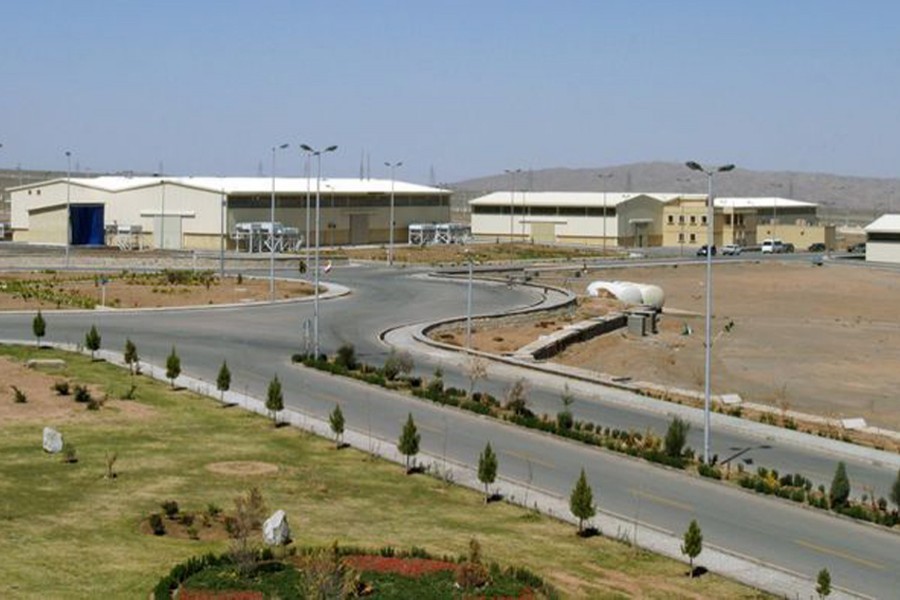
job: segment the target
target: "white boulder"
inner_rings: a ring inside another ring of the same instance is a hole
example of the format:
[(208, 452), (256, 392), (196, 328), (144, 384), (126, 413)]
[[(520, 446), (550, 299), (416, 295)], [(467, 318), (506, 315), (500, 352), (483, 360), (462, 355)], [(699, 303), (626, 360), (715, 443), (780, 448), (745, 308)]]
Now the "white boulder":
[(279, 509), (263, 523), (263, 538), (265, 543), (270, 546), (278, 546), (288, 544), (291, 540), (291, 533), (286, 514), (284, 511)]
[(43, 430), (43, 449), (47, 452), (53, 454), (61, 452), (63, 448), (63, 439), (61, 433), (50, 427), (45, 427)]

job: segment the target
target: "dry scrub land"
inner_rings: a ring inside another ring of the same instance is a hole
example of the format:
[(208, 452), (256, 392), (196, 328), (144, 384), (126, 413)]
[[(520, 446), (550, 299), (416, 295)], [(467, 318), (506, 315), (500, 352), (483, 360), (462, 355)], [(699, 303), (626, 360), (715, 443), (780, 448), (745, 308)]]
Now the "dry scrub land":
[[(0, 310), (41, 310), (101, 307), (104, 300), (106, 308), (153, 308), (258, 302), (269, 300), (269, 282), (265, 279), (238, 278), (228, 276), (222, 279), (208, 271), (163, 271), (152, 273), (120, 272), (116, 273), (75, 273), (48, 271), (25, 273), (0, 273)], [(276, 299), (286, 299), (312, 294), (312, 285), (297, 281), (277, 281), (276, 286)]]
[[(203, 511), (210, 502), (230, 511), (233, 498), (258, 485), (270, 509), (285, 509), (298, 545), (328, 545), (333, 541), (372, 548), (420, 546), (437, 555), (464, 553), (472, 536), (480, 540), (486, 559), (530, 568), (559, 588), (566, 597), (753, 598), (765, 596), (714, 575), (688, 580), (685, 565), (603, 538), (578, 539), (572, 526), (504, 503), (483, 504), (482, 495), (427, 476), (405, 476), (401, 467), (351, 449), (336, 450), (333, 443), (286, 427), (273, 429), (271, 420), (236, 409), (223, 409), (214, 401), (137, 376), (136, 400), (118, 400), (131, 385), (127, 371), (81, 356), (45, 349), (0, 347), (0, 381), (14, 381), (28, 396), (27, 404), (15, 404), (8, 385), (0, 388), (0, 452), (5, 459), (0, 484), (0, 595), (4, 598), (133, 598), (146, 597), (151, 587), (175, 564), (197, 554), (225, 551), (226, 542), (199, 531), (199, 540), (147, 534), (144, 520), (167, 500), (176, 500), (183, 510)], [(95, 412), (49, 390), (61, 378), (88, 385), (94, 394), (109, 400)], [(54, 425), (77, 450), (78, 462), (69, 464), (41, 451), (41, 428)], [(25, 369), (23, 362), (33, 357), (65, 359), (66, 369), (49, 373)], [(106, 453), (117, 452), (116, 479), (104, 478)]]
[[(896, 375), (900, 357), (900, 272), (831, 263), (819, 268), (805, 262), (719, 262), (714, 265), (713, 393), (739, 393), (745, 400), (831, 417), (864, 417), (870, 424), (900, 431), (900, 401), (896, 394)], [(535, 282), (562, 285), (583, 296), (587, 284), (598, 279), (640, 282), (660, 285), (666, 293), (666, 308), (659, 335), (637, 338), (618, 332), (573, 346), (552, 360), (556, 362), (618, 376), (694, 390), (703, 390), (703, 322), (705, 273), (703, 265), (682, 265), (675, 267), (619, 268), (588, 272), (576, 279), (571, 272), (542, 275)], [(543, 318), (528, 327), (479, 328), (473, 340), (477, 348), (494, 352), (509, 352), (568, 323), (564, 320)], [(579, 317), (602, 313), (615, 307), (608, 302), (594, 300), (581, 308)], [(686, 324), (694, 334), (682, 335)]]

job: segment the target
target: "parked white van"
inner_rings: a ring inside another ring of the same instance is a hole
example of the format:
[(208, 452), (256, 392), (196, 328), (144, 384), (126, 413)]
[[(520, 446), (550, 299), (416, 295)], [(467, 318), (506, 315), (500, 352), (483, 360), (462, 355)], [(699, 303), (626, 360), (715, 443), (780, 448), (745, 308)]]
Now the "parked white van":
[(777, 238), (773, 239), (769, 238), (763, 240), (761, 247), (761, 253), (784, 253), (784, 246), (782, 240)]

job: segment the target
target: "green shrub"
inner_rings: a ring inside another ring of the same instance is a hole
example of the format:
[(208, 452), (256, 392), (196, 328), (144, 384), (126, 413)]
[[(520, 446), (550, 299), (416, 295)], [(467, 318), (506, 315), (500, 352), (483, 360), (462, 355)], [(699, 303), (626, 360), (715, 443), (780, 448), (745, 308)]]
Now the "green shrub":
[(149, 524), (154, 535), (159, 536), (163, 536), (166, 532), (166, 528), (161, 515), (158, 513), (152, 513), (149, 518)]
[(14, 393), (14, 403), (27, 403), (27, 395), (15, 385), (10, 386)]
[(698, 471), (701, 476), (717, 480), (721, 480), (722, 476), (718, 468), (704, 463), (700, 463), (698, 467)]
[(68, 396), (70, 393), (70, 386), (69, 381), (65, 380), (57, 381), (53, 384), (52, 388), (59, 396)]
[(74, 398), (75, 402), (82, 403), (88, 403), (92, 401), (92, 397), (89, 391), (86, 386), (82, 385), (75, 385), (74, 390)]
[(168, 518), (174, 520), (179, 512), (179, 506), (177, 501), (173, 500), (168, 500), (161, 503), (160, 505), (163, 511)]

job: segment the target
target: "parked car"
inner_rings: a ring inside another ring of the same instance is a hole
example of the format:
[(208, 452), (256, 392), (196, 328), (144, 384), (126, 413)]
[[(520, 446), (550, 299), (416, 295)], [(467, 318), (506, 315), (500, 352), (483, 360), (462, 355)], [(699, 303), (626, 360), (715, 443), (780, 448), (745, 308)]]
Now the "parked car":
[[(697, 256), (707, 256), (707, 245), (705, 244), (699, 248), (696, 253)], [(711, 253), (713, 257), (718, 253), (715, 245), (711, 246)]]
[(785, 253), (794, 253), (795, 251), (795, 247), (793, 243), (788, 242), (782, 244), (782, 252)]
[(812, 243), (808, 248), (808, 252), (826, 252), (827, 248), (825, 243)]
[(858, 253), (865, 254), (866, 250), (866, 243), (862, 242), (863, 243), (858, 243), (853, 245), (848, 248), (848, 252), (853, 253)]
[(740, 245), (736, 244), (728, 244), (723, 246), (722, 253), (724, 255), (734, 255), (734, 256), (742, 254), (743, 249)]
[(767, 238), (762, 242), (761, 249), (762, 253), (780, 253), (784, 252), (784, 246), (783, 242), (779, 239), (775, 239)]

